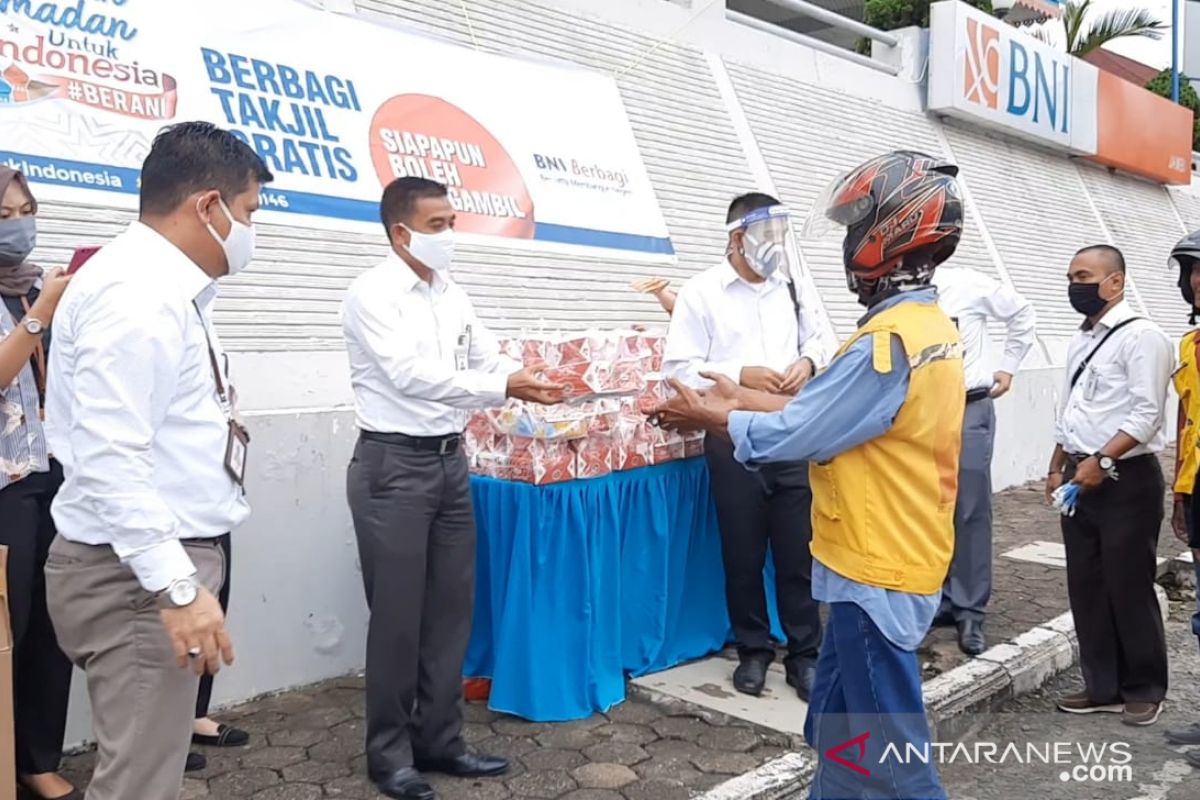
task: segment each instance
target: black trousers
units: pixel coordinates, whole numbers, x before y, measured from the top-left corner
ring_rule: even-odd
[[[222,610],[227,616],[230,591],[231,559],[232,550],[231,545],[231,536],[227,533],[217,539],[218,544],[224,555],[225,571],[221,588],[218,594],[218,600]],[[213,685],[213,676],[207,674],[200,677],[195,716],[197,720],[208,717]]]
[[[369,611],[366,663],[366,742],[368,774],[377,780],[418,760],[452,758],[464,754],[462,700],[463,666],[471,628],[474,595],[476,534],[466,458],[461,451],[446,455],[360,438],[348,469],[347,487]]]
[[[1168,664],[1163,625],[1155,592],[1157,543],[1164,514],[1164,480],[1157,457],[1148,455],[1118,461],[1119,481],[1106,480],[1099,488],[1080,496],[1075,516],[1061,518],[1067,562],[1068,592],[1078,638],[1083,675],[1091,700],[1101,703],[1139,702],[1160,703],[1165,697],[1168,681]]]
[[[735,460],[731,443],[720,437],[708,436],[705,447],[722,541],[727,606],[740,658],[757,654],[773,656],[763,577],[769,543],[776,569],[776,596],[781,625],[787,637],[787,664],[817,660],[821,639],[819,604],[812,598],[811,515],[812,497],[806,462],[766,464],[753,472]]]
[[[14,683],[16,760],[18,773],[37,774],[57,771],[60,763],[67,716],[72,668],[71,662],[59,647],[47,608],[44,569],[50,545],[56,533],[50,511],[51,503],[63,479],[61,466],[52,459],[50,472],[33,474],[0,490],[0,543],[8,547],[7,574],[11,623],[14,636]]]

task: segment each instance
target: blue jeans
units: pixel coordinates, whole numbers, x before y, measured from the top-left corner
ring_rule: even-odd
[[[920,670],[916,654],[893,646],[859,605],[841,602],[831,604],[805,727],[805,737],[819,758],[809,800],[945,800],[947,796],[941,785],[924,708]]]
[[[1200,638],[1200,561],[1195,561],[1195,555],[1193,552],[1195,574],[1196,572],[1197,609],[1192,618],[1192,629],[1194,634]],[[1194,542],[1198,538],[1194,529],[1194,519],[1192,499],[1190,496],[1184,503],[1185,526],[1189,534],[1190,539]]]

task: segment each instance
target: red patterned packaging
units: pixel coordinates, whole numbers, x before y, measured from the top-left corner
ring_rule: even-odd
[[[685,458],[685,444],[683,438],[678,432],[660,430],[661,436],[657,437],[653,447],[652,464],[661,464]]]
[[[592,365],[586,362],[578,362],[574,364],[547,368],[541,373],[544,380],[564,387],[564,398],[569,401],[575,399],[586,397],[595,391],[589,383],[590,371]]]
[[[531,482],[537,485],[543,485],[573,480],[576,476],[576,453],[567,441],[534,441],[529,451],[531,457],[533,474]]]
[[[654,409],[674,395],[663,376],[657,372],[644,375],[644,385],[638,397],[638,412],[647,415],[653,413]]]
[[[613,469],[613,440],[611,436],[593,435],[587,438],[570,443],[576,454],[576,475],[578,479],[602,477],[611,473]]]
[[[546,343],[544,353],[545,363],[550,367],[558,367],[588,362],[592,360],[588,337],[570,338],[554,339]]]
[[[641,418],[622,417],[619,421],[614,435],[613,446],[613,470],[633,469],[650,465],[653,454],[653,445],[647,432],[647,426]]]
[[[635,361],[620,361],[613,363],[611,372],[607,377],[603,391],[636,394],[640,393],[646,384],[640,362]]]
[[[524,365],[538,364],[545,363],[546,357],[546,343],[544,339],[530,337],[523,339],[520,359]]]
[[[683,434],[684,446],[684,458],[692,458],[704,455],[705,449],[705,434],[702,432],[688,432]]]
[[[657,336],[643,336],[643,342],[646,348],[650,353],[649,371],[658,372],[662,369],[663,356],[665,349],[665,338]]]

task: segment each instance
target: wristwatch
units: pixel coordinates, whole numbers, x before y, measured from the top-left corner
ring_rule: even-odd
[[[1115,459],[1105,454],[1097,452],[1094,456],[1097,460],[1101,470],[1107,472],[1111,471],[1115,465]]]
[[[40,335],[43,331],[45,326],[39,319],[27,316],[26,316],[21,323],[29,334],[36,336]]]
[[[175,580],[167,588],[155,595],[160,608],[183,608],[192,604],[198,596],[198,587],[194,578],[188,577]]]

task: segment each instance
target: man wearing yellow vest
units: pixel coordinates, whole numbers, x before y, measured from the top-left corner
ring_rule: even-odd
[[[833,361],[794,399],[756,393],[713,375],[714,388],[700,393],[677,383],[678,396],[659,410],[664,424],[702,429],[732,438],[737,459],[751,467],[762,462],[808,460],[813,494],[813,595],[831,606],[804,733],[819,757],[811,799],[938,800],[946,797],[934,765],[910,756],[912,752],[927,752],[930,740],[916,650],[932,623],[953,551],[953,528],[962,419],[964,374],[958,330],[939,308],[931,279],[936,266],[953,254],[962,232],[963,209],[952,163],[918,153],[902,151],[872,159],[834,182],[817,201],[806,228],[806,239],[819,234],[828,221],[844,227],[843,259],[850,288],[869,311]]]
[[[1179,366],[1174,375],[1174,386],[1179,397],[1176,462],[1172,526],[1176,536],[1192,550],[1198,585],[1200,585],[1200,534],[1196,504],[1200,499],[1197,489],[1197,474],[1200,470],[1200,358],[1200,329],[1193,329],[1181,339],[1179,353]],[[1184,299],[1191,308],[1190,323],[1195,326],[1200,310],[1200,230],[1185,236],[1171,252],[1171,261],[1179,276],[1178,284]],[[1176,745],[1200,745],[1200,721],[1185,728],[1165,731],[1167,740]],[[1192,631],[1200,638],[1200,600],[1192,620]],[[1200,753],[1192,752],[1184,756],[1192,766],[1200,768]]]

